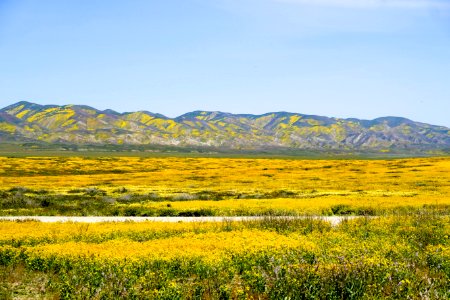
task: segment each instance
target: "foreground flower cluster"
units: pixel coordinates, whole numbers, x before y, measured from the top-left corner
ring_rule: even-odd
[[[403,298],[446,299],[450,296],[450,218],[428,211],[414,216],[394,216],[348,220],[335,227],[321,220],[271,218],[255,221],[232,222],[225,220],[221,223],[115,223],[93,224],[61,223],[47,224],[36,222],[0,222],[0,265],[3,273],[22,267],[32,274],[46,276],[45,292],[60,298],[101,299],[125,298],[140,299],[343,299]]]

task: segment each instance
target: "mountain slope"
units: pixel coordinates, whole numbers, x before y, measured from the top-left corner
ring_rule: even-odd
[[[53,143],[98,144],[151,144],[185,146],[209,146],[242,149],[256,149],[268,147],[283,147],[301,149],[384,149],[388,148],[407,149],[433,149],[450,147],[450,128],[415,122],[404,118],[394,117],[377,118],[373,120],[343,119],[283,112],[276,112],[260,115],[234,114],[219,112],[194,111],[172,119],[162,115],[145,111],[119,113],[112,110],[101,111],[88,106],[78,105],[40,105],[23,101],[0,109],[0,140],[35,140]]]

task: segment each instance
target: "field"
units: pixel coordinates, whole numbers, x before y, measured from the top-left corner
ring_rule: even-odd
[[[149,222],[101,223],[97,224],[22,222],[0,221],[0,298],[11,299],[115,299],[119,298],[142,299],[449,299],[450,292],[450,158],[422,158],[379,160],[324,160],[178,157],[2,157],[0,161],[0,215],[84,215],[165,216],[266,216],[259,220],[235,222],[226,219],[218,223],[171,223]],[[359,215],[358,219],[346,220],[336,226],[318,219],[279,217],[278,216]]]
[[[120,298],[143,299],[372,299],[388,298],[395,299],[447,299],[450,295],[450,247],[449,242],[450,218],[427,213],[421,215],[355,219],[333,227],[322,221],[310,219],[292,220],[269,217],[260,221],[209,223],[116,223],[94,224],[22,222],[3,222],[0,226],[1,298],[40,297],[44,298],[115,299]]]
[[[367,215],[403,214],[427,208],[446,214],[450,207],[450,158],[427,158],[384,160],[322,160],[266,159],[200,158],[178,158],[100,157],[96,158],[52,157],[0,158],[0,196],[2,200],[0,206],[0,215],[114,215],[137,216],[211,216],[256,215]]]

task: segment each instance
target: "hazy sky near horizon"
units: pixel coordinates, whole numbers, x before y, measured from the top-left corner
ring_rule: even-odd
[[[44,104],[85,104],[101,109],[111,108],[120,111],[148,110],[172,117],[194,110],[217,110],[235,113],[262,113],[274,111],[286,111],[329,116],[371,119],[382,116],[401,116],[416,120],[450,127],[450,0],[131,0],[127,1],[111,0],[0,0],[0,107],[22,100]]]

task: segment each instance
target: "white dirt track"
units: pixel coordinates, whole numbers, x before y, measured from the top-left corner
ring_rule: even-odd
[[[6,216],[4,217],[0,217],[0,221],[23,221],[32,220],[49,223],[66,222],[94,223],[109,222],[178,222],[213,222],[236,221],[248,221],[270,219],[282,219],[311,218],[324,221],[329,222],[334,226],[337,225],[344,220],[348,220],[362,217],[358,216],[323,216],[303,217],[301,216],[297,217],[289,216],[284,217],[250,216],[241,216],[223,217],[219,216],[211,217],[128,217],[106,216]]]

